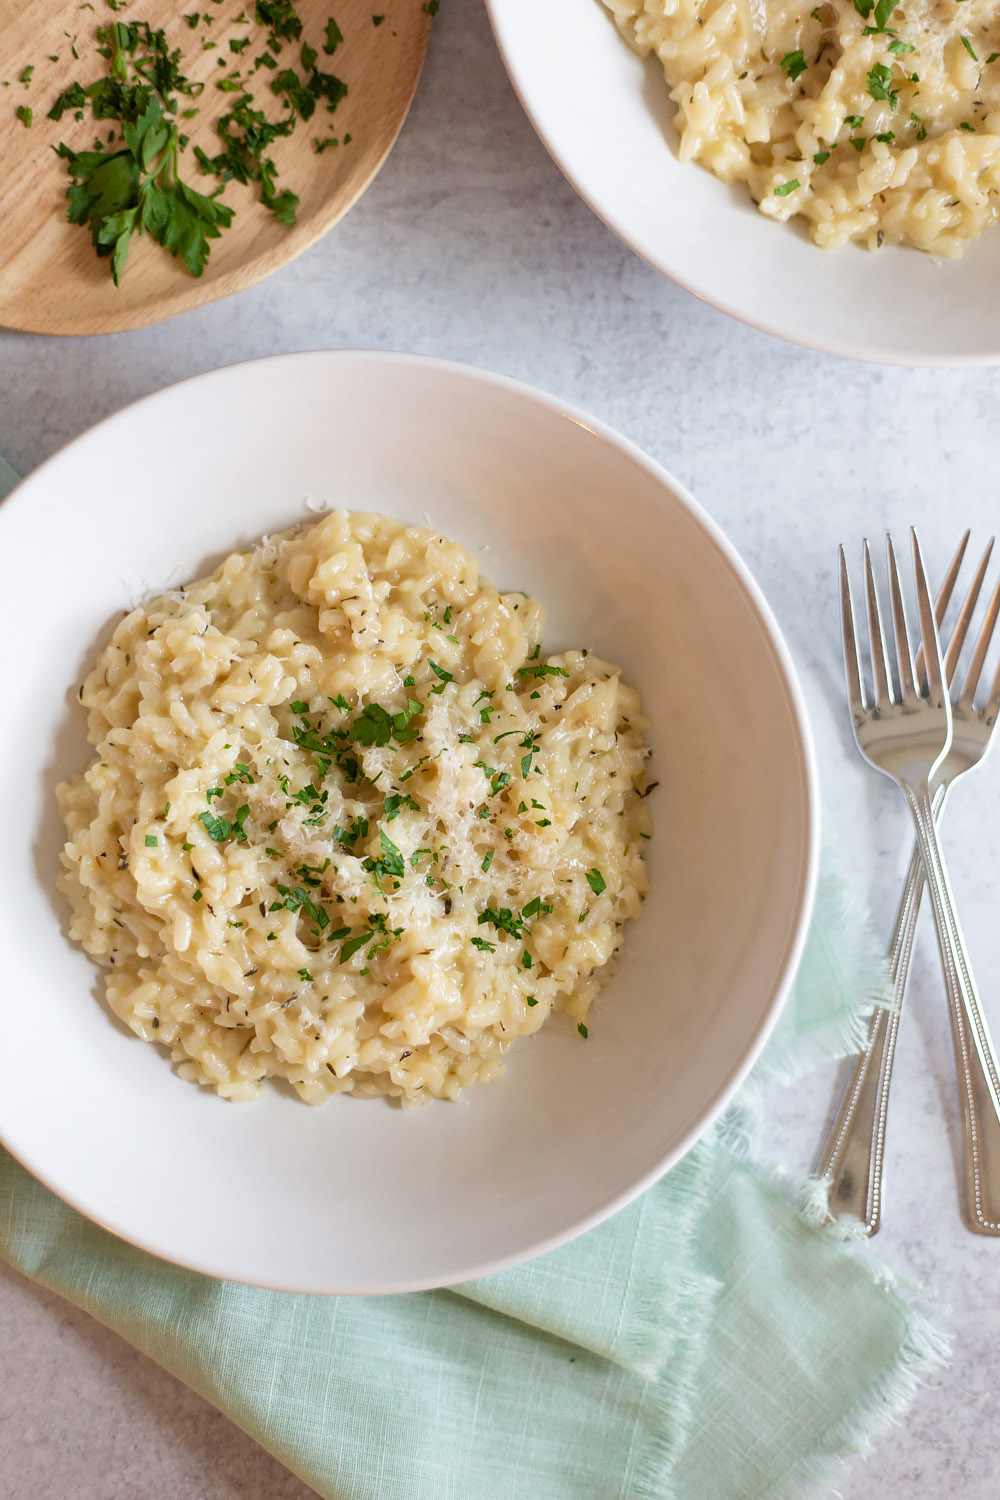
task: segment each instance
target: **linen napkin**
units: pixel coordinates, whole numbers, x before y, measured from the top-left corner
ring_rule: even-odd
[[[834,874],[822,880],[812,930],[791,1000],[751,1086],[735,1109],[644,1197],[576,1241],[520,1267],[441,1292],[359,1299],[299,1296],[247,1288],[178,1269],[115,1239],[65,1205],[0,1151],[0,1255],[125,1337],[208,1399],[328,1500],[653,1500],[758,1500],[798,1493],[842,1454],[862,1450],[881,1427],[904,1410],[922,1378],[946,1354],[944,1339],[923,1319],[916,1290],[896,1285],[869,1257],[819,1228],[817,1183],[788,1184],[750,1161],[759,1079],[785,1077],[856,1045],[880,980],[879,960],[864,919]]]

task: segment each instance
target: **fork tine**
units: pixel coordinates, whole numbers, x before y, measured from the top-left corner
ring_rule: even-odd
[[[948,704],[948,691],[944,673],[940,644],[931,599],[921,552],[915,529],[911,528],[911,539],[921,633],[928,683],[928,701],[936,706]],[[902,606],[898,577],[895,572],[895,560],[893,559],[893,580],[895,593],[899,595]]]
[[[886,536],[890,590],[902,702],[916,702],[917,696],[913,675],[913,660],[896,558],[891,538]],[[925,648],[925,668],[930,683],[934,670],[934,662]],[[941,673],[940,653],[938,648],[937,655],[938,680]]]
[[[935,601],[935,617],[940,630],[958,578],[972,532],[967,528],[960,541]]]
[[[880,607],[874,577],[869,545],[866,539],[864,543],[864,559],[866,586],[867,607],[876,708],[889,705],[893,701],[889,678],[888,659]]]
[[[994,544],[994,539],[990,538],[956,624],[946,652],[944,665],[946,679],[950,685],[956,673],[959,660],[972,620]],[[981,659],[976,674],[976,682],[983,668]],[[983,647],[983,655],[985,655],[987,640]],[[975,692],[975,682],[970,691]],[[940,616],[937,622],[940,628]]]
[[[961,539],[944,578],[935,601],[935,617],[940,632],[960,572],[971,535],[971,530],[967,529]],[[915,662],[915,672],[923,686],[926,681],[924,672],[922,647],[918,647]],[[949,670],[949,681],[952,674]]]
[[[998,582],[990,601],[984,621],[977,640],[962,689],[960,697],[960,702],[971,705],[975,695],[1000,610],[1000,582]]]
[[[865,706],[850,584],[844,549],[842,544],[839,549],[843,645],[849,704],[853,717],[864,713]]]

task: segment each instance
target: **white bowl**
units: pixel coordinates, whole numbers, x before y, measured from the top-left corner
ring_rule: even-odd
[[[752,206],[744,186],[727,187],[699,166],[679,164],[668,91],[658,60],[641,61],[628,47],[597,0],[486,0],[510,77],[539,135],[572,185],[614,232],[655,267],[711,305],[763,331],[823,352],[884,363],[942,366],[1000,363],[1000,227],[989,230],[956,261],[937,260],[915,251],[889,247],[873,254],[853,246],[829,253],[818,249],[797,227],[768,221]]]
[[[168,1259],[232,1280],[324,1293],[381,1293],[445,1285],[526,1259],[595,1224],[653,1181],[691,1146],[746,1073],[774,1019],[801,950],[814,882],[816,812],[810,740],[790,663],[769,609],[731,547],[679,486],[630,445],[580,414],[509,380],[436,361],[392,355],[316,352],[247,363],[201,376],[141,401],[83,435],[26,480],[0,509],[0,588],[8,730],[0,744],[0,826],[4,828],[0,930],[5,974],[0,999],[0,1139],[32,1171],[75,1207],[123,1237]],[[430,522],[481,555],[485,572],[548,603],[547,642],[586,644],[621,665],[646,698],[658,776],[647,910],[629,932],[622,965],[600,999],[585,1043],[564,1016],[511,1053],[505,1077],[462,1098],[409,1111],[340,1097],[315,1110],[274,1090],[260,1103],[231,1105],[175,1076],[164,1054],[115,1024],[102,1004],[91,963],[64,938],[64,905],[53,887],[61,832],[51,788],[87,758],[75,685],[114,613],[149,590],[193,576],[236,545],[310,515],[305,498]]]

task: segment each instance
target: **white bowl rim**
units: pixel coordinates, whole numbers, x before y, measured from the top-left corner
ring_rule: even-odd
[[[848,360],[910,368],[946,369],[995,367],[1000,361],[1000,348],[994,352],[932,354],[904,353],[875,341],[868,343],[843,343],[831,337],[807,337],[796,331],[794,325],[751,315],[724,294],[709,290],[697,279],[679,270],[668,257],[642,241],[612,212],[603,207],[584,186],[542,128],[533,108],[514,52],[507,45],[501,17],[503,0],[484,0],[495,40],[511,83],[525,113],[541,143],[579,197],[619,240],[643,261],[702,302],[745,326],[772,337],[812,351]]]
[[[532,1243],[528,1249],[486,1260],[468,1269],[459,1281],[472,1280],[503,1271],[560,1247],[603,1222],[654,1185],[693,1148],[723,1113],[755,1064],[776,1024],[792,986],[806,944],[818,880],[820,818],[818,764],[804,697],[792,658],[773,611],[743,559],[718,525],[678,480],[628,438],[573,404],[515,378],[470,364],[427,355],[393,351],[317,347],[232,362],[172,383],[126,404],[69,440],[27,475],[0,502],[0,516],[12,504],[29,503],[34,481],[58,460],[125,415],[180,387],[206,385],[240,367],[294,361],[314,356],[438,371],[504,390],[566,418],[624,454],[666,490],[716,545],[746,594],[765,631],[780,672],[798,744],[805,805],[804,840],[795,924],[780,960],[773,993],[747,1049],[685,1135],[650,1169],[564,1228]],[[0,1144],[15,1160],[63,1202],[122,1241],[161,1260],[218,1279],[233,1279],[217,1266],[200,1263],[197,1258],[169,1258],[154,1245],[128,1234],[122,1226],[96,1218],[86,1206],[34,1165],[31,1150],[18,1149],[0,1130]],[[311,1287],[301,1288],[279,1280],[248,1283],[269,1290],[320,1295],[387,1295],[440,1289],[443,1283],[425,1277],[334,1292]]]

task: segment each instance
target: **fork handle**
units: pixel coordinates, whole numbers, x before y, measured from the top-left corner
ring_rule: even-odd
[[[915,845],[902,892],[887,955],[890,990],[887,1003],[873,1008],[865,1046],[857,1057],[837,1115],[822,1150],[816,1170],[818,1177],[829,1180],[828,1208],[831,1219],[850,1217],[860,1220],[869,1236],[877,1232],[880,1224],[886,1124],[895,1045],[924,882],[919,847]],[[940,817],[947,789],[942,785],[934,795],[934,817]]]
[[[1000,1076],[995,1052],[972,975],[935,826],[930,789],[926,780],[917,786],[902,785],[917,829],[917,839],[933,910],[949,1005],[962,1108],[967,1220],[972,1231],[989,1236],[1000,1236]]]

